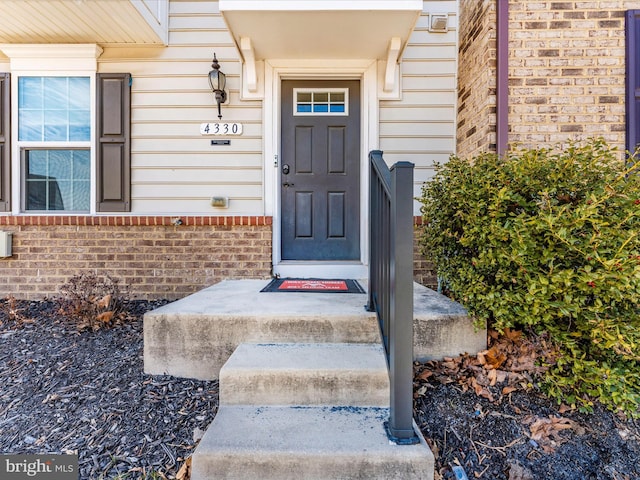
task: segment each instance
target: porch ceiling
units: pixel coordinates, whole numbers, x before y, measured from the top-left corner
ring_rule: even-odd
[[[0,4],[0,44],[21,43],[29,44],[52,43],[140,44],[161,45],[166,44],[162,34],[167,22],[162,19],[164,13],[162,3],[148,0],[2,0]]]
[[[256,60],[269,59],[345,59],[349,58],[372,59],[386,59],[391,39],[398,36],[403,47],[412,31],[423,6],[422,0],[396,0],[392,1],[360,0],[341,1],[331,0],[300,1],[296,0],[265,1],[239,0],[219,0],[220,10],[237,44],[241,44],[241,38],[250,38]]]

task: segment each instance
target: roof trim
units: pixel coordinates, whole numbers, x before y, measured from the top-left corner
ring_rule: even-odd
[[[263,0],[219,0],[219,9],[221,12],[233,10],[256,11],[331,11],[376,10],[386,11],[395,10],[422,10],[423,6],[423,0],[394,0],[390,2],[389,0],[351,0],[347,1],[341,0],[273,0],[267,2]]]
[[[0,44],[0,49],[10,60],[10,67],[12,71],[33,71],[36,64],[39,70],[56,71],[97,71],[97,59],[104,50],[96,44]],[[61,63],[61,59],[66,60]]]

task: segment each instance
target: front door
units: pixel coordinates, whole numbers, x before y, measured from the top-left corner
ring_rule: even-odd
[[[330,261],[360,260],[360,82],[356,80],[330,81],[313,81],[287,80],[282,82],[281,143],[281,260]]]

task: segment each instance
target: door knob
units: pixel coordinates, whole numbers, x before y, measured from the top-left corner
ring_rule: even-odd
[[[286,182],[282,184],[284,185],[282,186],[286,187],[295,186],[293,185],[295,184]]]
[[[284,164],[282,167],[282,173],[286,175],[289,174],[290,170],[290,168],[288,164]]]

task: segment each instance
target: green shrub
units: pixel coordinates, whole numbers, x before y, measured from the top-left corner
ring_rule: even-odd
[[[545,376],[544,385],[551,396],[590,411],[594,399],[613,409],[635,412],[640,401],[640,185],[640,164],[631,161],[626,167],[616,153],[601,140],[592,140],[583,145],[572,144],[560,152],[547,149],[519,150],[502,159],[493,154],[482,154],[470,160],[453,157],[448,163],[438,166],[435,178],[423,187],[421,201],[425,227],[422,236],[423,253],[434,262],[444,286],[477,319],[501,330],[507,327],[528,328],[537,332],[548,331],[563,353]]]

